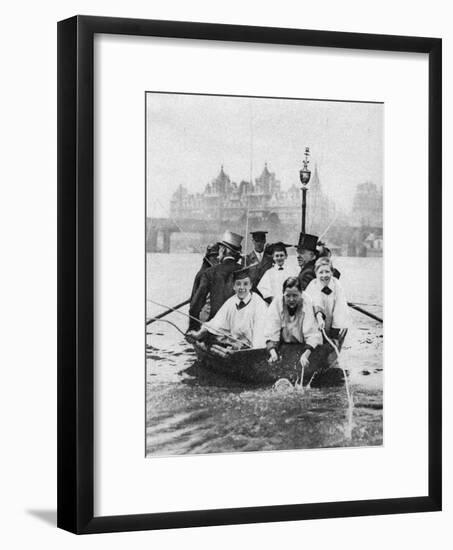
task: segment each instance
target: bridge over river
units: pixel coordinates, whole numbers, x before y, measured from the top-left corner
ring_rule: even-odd
[[[148,217],[146,221],[146,250],[149,252],[160,252],[169,253],[171,249],[171,235],[174,233],[179,233],[219,235],[224,229],[222,224],[215,220],[193,219],[183,219],[174,220],[167,218],[150,218]]]
[[[241,221],[215,220],[187,218],[172,219],[168,218],[154,218],[148,217],[146,225],[146,252],[156,252],[171,253],[171,234],[176,233],[194,235],[194,243],[197,236],[206,235],[206,242],[214,241],[220,237],[225,230],[229,229],[245,235],[245,227]],[[339,225],[331,228],[327,240],[330,247],[336,242],[336,254],[352,256],[382,256],[382,237],[377,249],[372,243],[367,242],[367,236],[374,234],[377,235],[382,234],[382,227],[366,225]],[[256,219],[251,219],[249,225],[249,231],[264,229],[269,230],[268,241],[284,240],[286,242],[297,242],[299,227],[286,224],[266,222]]]

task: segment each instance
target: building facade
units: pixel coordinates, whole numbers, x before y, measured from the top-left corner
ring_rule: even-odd
[[[222,224],[245,224],[247,218],[252,222],[255,230],[270,224],[275,226],[279,225],[295,227],[300,226],[301,214],[301,189],[294,184],[286,190],[282,189],[281,183],[277,178],[274,172],[270,171],[266,163],[260,175],[251,182],[243,179],[239,183],[233,182],[222,166],[218,175],[205,186],[204,192],[192,194],[181,184],[173,195],[170,205],[170,216],[175,219],[181,219],[202,218],[208,220],[215,220]],[[308,227],[313,231],[318,230],[316,220],[320,220],[324,223],[335,215],[335,207],[322,191],[316,166],[310,185],[309,204],[307,210]]]
[[[280,181],[265,163],[260,175],[251,182],[247,180],[233,181],[222,166],[217,176],[207,183],[202,193],[191,193],[181,184],[172,196],[170,204],[170,220],[187,233],[197,233],[209,234],[210,238],[226,229],[232,229],[244,235],[253,230],[267,230],[269,240],[284,240],[289,243],[296,242],[301,226],[301,189],[299,185],[293,184],[285,190]],[[382,189],[371,182],[365,182],[357,185],[350,213],[337,212],[334,202],[324,193],[318,169],[315,164],[308,188],[307,198],[306,227],[308,233],[322,235],[330,223],[334,222],[330,228],[326,239],[331,246],[349,255],[370,255],[377,256],[382,254],[382,234],[383,204]]]

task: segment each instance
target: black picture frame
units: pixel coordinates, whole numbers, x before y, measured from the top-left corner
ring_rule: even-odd
[[[442,156],[441,133],[441,75],[442,39],[414,37],[198,23],[80,16],[76,16],[58,23],[58,526],[78,534],[312,519],[432,511],[441,510],[442,493],[441,342],[442,309],[441,304],[441,196]],[[421,52],[429,55],[429,386],[429,493],[419,497],[271,506],[99,517],[94,517],[93,434],[94,403],[93,318],[94,294],[93,278],[94,256],[93,240],[94,222],[93,191],[93,40],[95,33],[229,41],[401,52]]]

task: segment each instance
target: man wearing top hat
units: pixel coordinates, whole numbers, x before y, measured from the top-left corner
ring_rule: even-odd
[[[203,258],[202,264],[194,279],[190,300],[192,300],[194,296],[200,285],[202,274],[208,269],[213,266],[218,264],[218,256],[219,248],[218,243],[211,243],[207,245],[205,254]],[[204,321],[209,317],[210,305],[208,300],[202,308],[200,312],[199,320]]]
[[[193,297],[198,288],[200,284],[202,274],[208,269],[213,266],[218,264],[218,259],[219,247],[218,243],[211,243],[207,245],[205,254],[203,258],[201,266],[195,277],[192,290],[191,297]]]
[[[252,288],[256,291],[258,284],[266,271],[273,266],[273,262],[272,255],[270,251],[270,247],[266,243],[266,239],[267,231],[253,231],[251,234],[254,248],[249,254],[245,256],[245,266],[251,266],[250,273],[252,284]]]
[[[200,319],[200,313],[208,297],[210,298],[210,310],[208,318],[211,319],[217,312],[227,299],[234,294],[233,287],[233,272],[241,268],[237,261],[240,259],[241,248],[241,244],[243,237],[230,231],[226,231],[223,236],[221,241],[217,243],[219,248],[218,257],[219,263],[216,265],[207,269],[202,273],[198,287],[191,299],[189,314],[192,317],[189,323],[189,330],[195,330],[199,328],[199,323],[192,318]]]
[[[313,235],[300,233],[298,245],[296,245],[297,253],[297,260],[301,270],[298,276],[301,283],[302,290],[304,291],[308,285],[316,276],[314,267],[317,257],[317,249],[318,237]]]

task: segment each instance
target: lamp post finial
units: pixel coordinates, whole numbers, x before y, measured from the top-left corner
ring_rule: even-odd
[[[309,147],[305,147],[304,157],[303,161],[303,168],[299,171],[300,179],[302,186],[302,222],[301,226],[302,233],[305,233],[306,217],[306,195],[308,188],[308,184],[310,180],[311,174],[310,170],[308,168],[310,153]]]

